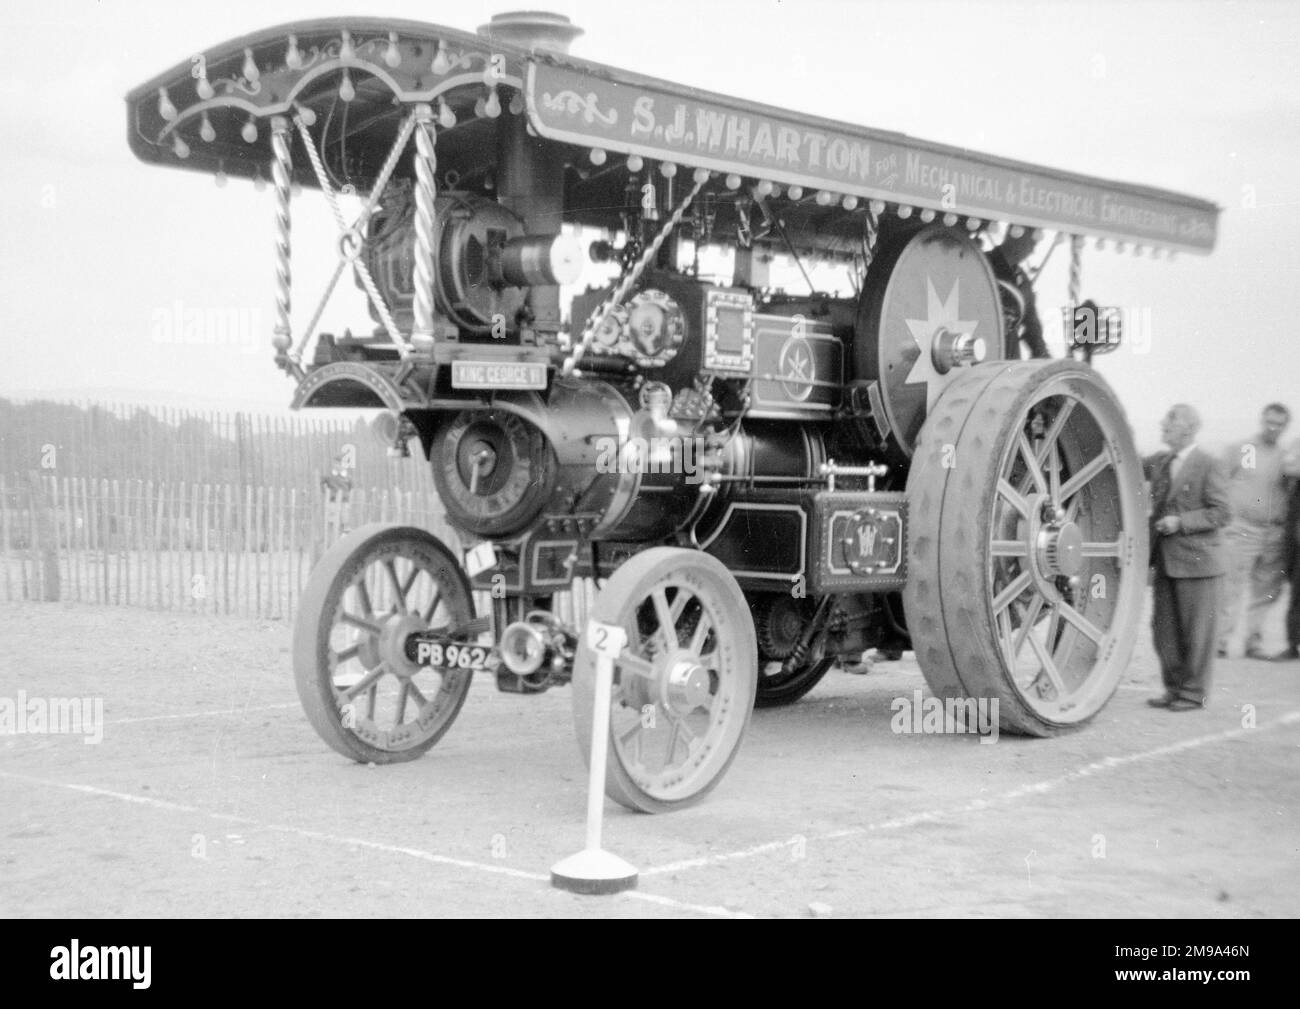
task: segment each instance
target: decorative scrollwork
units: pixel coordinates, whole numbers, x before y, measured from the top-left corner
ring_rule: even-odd
[[[613,126],[618,122],[618,111],[612,108],[607,112],[602,112],[597,105],[597,97],[594,92],[590,92],[584,97],[571,90],[566,90],[554,95],[548,92],[543,94],[542,99],[543,105],[549,110],[562,112],[571,116],[581,114],[585,123],[591,124],[598,119],[606,125]]]
[[[244,77],[231,77],[221,79],[215,82],[214,88],[219,89],[227,96],[232,95],[237,91],[250,96],[258,95],[262,91],[261,80],[250,82]]]

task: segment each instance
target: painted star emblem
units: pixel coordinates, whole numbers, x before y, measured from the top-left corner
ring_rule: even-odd
[[[947,297],[941,301],[931,279],[927,276],[927,319],[905,319],[912,337],[920,352],[904,384],[926,383],[927,412],[929,412],[952,377],[940,374],[934,365],[931,352],[934,337],[942,328],[956,334],[974,334],[980,320],[961,320],[958,311],[960,280],[954,280],[952,288]]]

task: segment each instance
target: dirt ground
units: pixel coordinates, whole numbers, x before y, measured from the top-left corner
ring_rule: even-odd
[[[834,672],[798,705],[755,713],[740,754],[720,788],[693,809],[654,818],[606,805],[605,846],[641,869],[639,889],[613,897],[578,897],[550,887],[549,866],[582,846],[586,775],[574,737],[567,687],[534,697],[497,694],[489,677],[476,682],[458,722],[438,747],[416,762],[379,768],[349,763],[318,740],[300,710],[290,675],[289,628],[283,623],[69,604],[1,604],[0,696],[103,698],[103,739],[92,745],[73,735],[0,735],[0,914],[7,916],[1046,916],[1275,917],[1300,915],[1300,664],[1220,661],[1208,710],[1177,715],[1145,707],[1159,680],[1147,635],[1111,704],[1085,730],[1054,740],[894,734],[890,702],[925,686],[911,656],[862,676]]]

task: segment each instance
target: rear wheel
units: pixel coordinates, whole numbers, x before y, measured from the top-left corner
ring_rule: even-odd
[[[946,391],[927,421],[908,480],[910,576],[905,596],[909,630],[925,677],[937,695],[997,698],[1002,729],[1033,735],[1050,735],[1085,723],[1106,704],[1130,658],[1138,629],[1147,563],[1146,508],[1140,463],[1122,407],[1099,374],[1078,361],[996,363],[974,369]]]
[[[794,703],[815,687],[835,663],[834,657],[824,657],[819,649],[801,649],[801,640],[815,614],[816,607],[805,599],[796,599],[787,594],[765,594],[754,597],[751,604],[759,655],[759,668],[755,701],[756,708],[778,707]],[[791,662],[791,657],[801,650],[805,653],[801,659]]]

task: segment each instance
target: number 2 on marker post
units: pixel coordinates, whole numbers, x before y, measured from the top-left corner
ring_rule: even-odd
[[[626,630],[621,627],[597,622],[593,622],[587,628],[587,643],[598,655],[611,659],[616,659],[626,645],[627,637]]]

